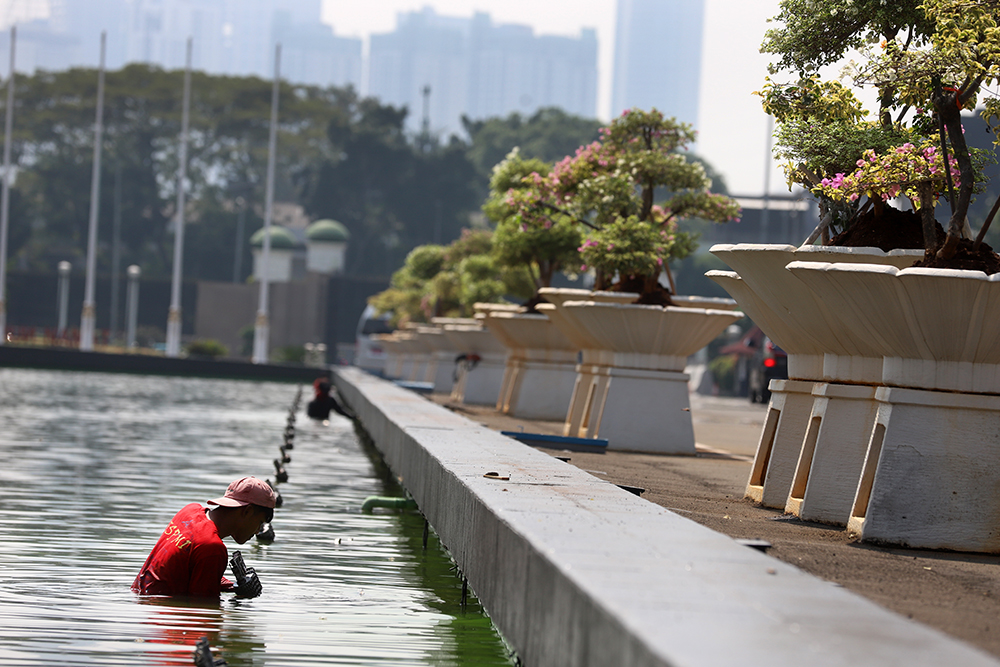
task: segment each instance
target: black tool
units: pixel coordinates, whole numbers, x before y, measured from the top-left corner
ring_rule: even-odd
[[[280,493],[271,482],[269,478],[265,481],[271,489],[275,492],[275,508],[280,508],[283,504],[283,498]]]
[[[235,590],[237,597],[246,598],[253,598],[259,596],[262,591],[262,586],[255,570],[246,566],[241,553],[238,549],[233,554],[230,560],[230,565],[236,579],[236,586]]]
[[[193,664],[197,667],[226,667],[227,663],[223,658],[214,658],[207,637],[203,637],[197,641],[193,658]]]

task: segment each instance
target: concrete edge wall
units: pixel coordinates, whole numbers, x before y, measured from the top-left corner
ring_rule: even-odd
[[[631,494],[592,475],[451,412],[414,393],[353,368],[337,368],[334,374],[337,388],[448,549],[493,620],[527,666],[692,666],[756,664],[777,665],[1000,665],[1000,661],[935,630],[907,620],[837,586],[818,579]],[[485,478],[487,471],[510,477],[507,481]]]

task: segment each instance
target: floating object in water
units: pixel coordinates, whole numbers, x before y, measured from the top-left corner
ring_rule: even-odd
[[[283,446],[279,448],[281,455],[281,459],[280,459],[282,463],[287,463],[291,462],[291,458],[286,451],[286,447]]]
[[[288,473],[284,468],[281,461],[274,459],[273,462],[275,468],[276,474],[276,482],[281,483],[288,481]]]
[[[290,424],[286,428],[284,433],[286,439],[293,439],[295,436],[295,427]]]
[[[275,538],[275,532],[272,525],[268,521],[256,534],[256,539],[260,542],[273,542]]]
[[[289,450],[294,449],[294,444],[291,439],[286,436],[285,439],[284,444],[284,448]]]
[[[267,479],[266,482],[271,489],[275,492],[275,508],[280,508],[283,504],[283,498],[279,491],[276,489],[269,479]]]
[[[369,496],[363,502],[361,508],[363,512],[369,513],[375,508],[400,509],[417,509],[418,507],[415,501],[411,498]]]
[[[223,658],[214,658],[211,651],[207,636],[204,636],[197,641],[193,658],[194,665],[197,667],[226,667],[227,663]]]

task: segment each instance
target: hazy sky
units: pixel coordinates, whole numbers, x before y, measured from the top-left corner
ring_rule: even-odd
[[[777,14],[779,0],[705,0],[706,9],[699,122],[696,128],[699,133],[698,152],[724,174],[732,194],[760,195],[764,189],[767,152],[768,124],[757,97],[751,94],[763,84],[768,58],[758,52],[768,18]],[[610,75],[614,48],[615,0],[364,0],[324,0],[324,19],[340,35],[366,38],[369,34],[394,30],[397,12],[418,10],[430,4],[439,14],[469,17],[476,11],[488,12],[495,22],[528,24],[534,27],[536,34],[578,35],[582,27],[597,29],[599,44],[599,115],[605,119],[610,118]],[[777,169],[771,169],[770,188],[771,193],[787,193],[783,177]],[[670,39],[667,29],[662,37]]]

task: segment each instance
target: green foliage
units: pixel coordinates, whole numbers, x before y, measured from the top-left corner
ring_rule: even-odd
[[[667,238],[667,232],[639,220],[637,216],[632,215],[627,218],[618,218],[595,232],[586,240],[580,250],[581,257],[586,264],[608,275],[618,274],[625,277],[657,275],[663,266],[663,258],[667,253],[666,247],[672,244],[672,240]]]
[[[831,178],[840,173],[845,173],[853,169],[865,150],[871,149],[880,153],[888,151],[909,141],[920,139],[920,135],[905,128],[895,126],[887,130],[876,123],[860,122],[855,123],[845,119],[838,119],[822,122],[795,118],[779,123],[775,132],[775,156],[786,161],[783,166],[790,188],[793,183],[798,183],[810,189],[816,185],[824,178]]]
[[[852,189],[873,196],[894,192],[927,178],[927,168],[917,160],[894,159],[909,146],[940,148],[939,130],[947,135],[946,149],[954,157],[960,182],[948,234],[956,240],[981,174],[981,160],[971,153],[963,135],[960,108],[973,109],[983,88],[1000,81],[1000,26],[997,0],[907,0],[888,4],[879,0],[828,1],[808,0],[782,0],[776,21],[783,25],[768,32],[761,50],[780,56],[771,66],[772,74],[784,70],[798,74],[797,84],[779,84],[768,79],[762,94],[765,109],[776,116],[777,124],[775,154],[793,161],[786,169],[790,184],[796,181],[820,195],[822,209],[834,209],[839,184],[874,176],[877,186]],[[819,67],[836,62],[851,48],[860,49],[866,60],[851,69],[854,84],[874,86],[879,107],[875,123],[865,123],[861,106],[838,82],[822,82],[815,73]],[[857,175],[854,168],[865,154],[879,156],[877,174]],[[985,101],[984,119],[1000,119],[1000,105],[994,97]],[[884,160],[895,160],[890,169]]]
[[[766,77],[763,90],[754,94],[762,97],[764,110],[781,123],[796,121],[826,122],[837,121],[858,122],[867,115],[861,103],[850,89],[844,86],[838,81],[825,82],[820,80],[819,75],[814,75],[800,78],[795,84],[779,84]]]
[[[932,23],[927,20],[921,8],[922,0],[857,0],[835,2],[818,0],[781,0],[779,13],[771,22],[780,23],[781,27],[767,30],[761,52],[780,55],[778,62],[771,65],[772,73],[782,70],[807,73],[838,61],[851,49],[860,49],[869,44],[878,43],[882,38],[891,39],[903,31],[915,46],[924,43],[932,30]]]
[[[702,165],[688,160],[681,152],[694,136],[691,126],[664,117],[660,111],[631,109],[625,112],[602,131],[603,140],[580,148],[574,157],[568,157],[556,165],[549,178],[550,185],[539,183],[540,188],[551,187],[559,209],[596,230],[581,248],[585,264],[597,269],[597,286],[602,289],[613,276],[642,276],[651,287],[661,270],[668,270],[667,261],[684,257],[696,248],[696,236],[677,231],[677,221],[691,216],[718,222],[738,219],[739,207],[730,198],[708,191],[710,182]],[[656,192],[666,192],[669,196],[661,205],[654,204]]]
[[[711,359],[708,364],[708,369],[712,374],[717,386],[726,394],[732,394],[735,388],[735,370],[737,362],[736,354],[718,355]]]
[[[529,270],[536,289],[550,286],[554,274],[559,271],[574,272],[578,263],[577,249],[582,239],[579,229],[572,217],[557,210],[552,190],[541,186],[551,171],[550,165],[535,159],[527,160],[521,158],[518,149],[514,149],[504,160],[494,167],[490,195],[483,207],[485,215],[497,224],[494,238],[493,255],[502,266],[514,267],[523,266]]]
[[[574,116],[559,109],[550,107],[537,110],[532,116],[525,118],[515,112],[504,118],[491,118],[483,120],[472,120],[463,116],[463,125],[471,141],[468,153],[470,160],[485,182],[490,177],[494,165],[498,164],[513,148],[518,147],[521,155],[549,163],[571,153],[579,146],[597,138],[601,123],[597,120]]]
[[[416,282],[425,282],[430,280],[440,272],[443,267],[445,260],[446,248],[439,245],[424,245],[413,249],[408,256],[405,266],[408,270],[409,277]]]
[[[295,365],[303,365],[306,357],[306,351],[304,345],[290,345],[277,348],[271,353],[271,361],[274,363],[281,363]]]
[[[467,230],[448,246],[419,246],[410,252],[403,267],[394,273],[388,289],[370,298],[369,302],[381,313],[392,313],[391,323],[396,327],[409,322],[427,322],[433,317],[471,317],[474,313],[473,304],[477,302],[499,302],[508,294],[525,298],[534,292],[524,270],[501,266],[492,258],[493,234],[487,230]]]
[[[255,334],[255,327],[253,324],[249,324],[242,327],[239,331],[239,336],[241,344],[240,353],[241,357],[250,357],[253,353],[253,349]]]
[[[200,339],[191,342],[186,347],[187,355],[194,357],[206,357],[210,358],[225,357],[228,353],[228,348],[220,342],[214,339]]]

